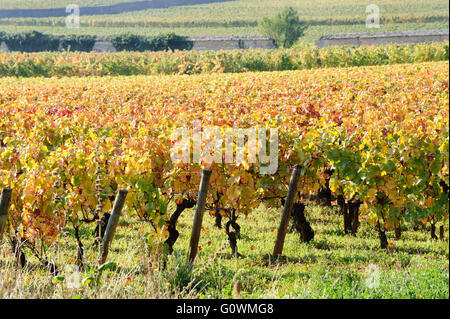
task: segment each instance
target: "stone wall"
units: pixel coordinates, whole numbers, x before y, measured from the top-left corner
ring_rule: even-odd
[[[100,39],[96,41],[92,49],[92,51],[101,52],[115,52],[117,51],[113,45],[111,41],[103,40]]]
[[[389,33],[373,34],[364,33],[356,34],[340,34],[323,36],[318,40],[316,41],[316,45],[320,47],[335,46],[342,46],[349,45],[353,46],[366,45],[373,45],[395,43],[412,43],[435,42],[449,41],[449,30],[439,30],[437,31],[410,31]]]
[[[193,42],[193,46],[192,50],[196,50],[200,51],[207,50],[216,50],[214,51],[223,50],[244,49],[255,48],[268,49],[272,49],[276,48],[275,42],[271,39],[263,37],[192,37],[188,39]]]
[[[277,46],[274,40],[265,38],[257,38],[253,39],[249,38],[251,39],[245,39],[243,42],[243,49],[257,48],[266,49],[273,49],[277,48]]]
[[[0,52],[9,52],[9,50],[5,42],[3,40],[0,44]]]

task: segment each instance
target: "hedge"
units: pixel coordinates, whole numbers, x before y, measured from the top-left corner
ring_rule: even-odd
[[[9,35],[5,36],[4,40],[10,51],[32,52],[49,51],[57,51],[59,46],[59,39],[53,36],[40,33],[36,31],[22,33]]]
[[[111,41],[113,45],[117,51],[161,51],[188,50],[192,49],[193,43],[185,37],[179,36],[173,33],[170,33],[165,35],[160,35],[152,37],[147,37],[139,36],[131,34],[125,34],[113,37],[111,37]]]
[[[60,44],[62,49],[68,51],[90,52],[93,48],[97,39],[93,36],[83,35],[70,35],[60,38]]]
[[[56,51],[65,50],[85,52],[92,51],[96,41],[96,36],[80,35],[69,35],[59,36],[43,34],[36,31],[14,34],[7,34],[0,31],[0,43],[4,41],[10,51],[29,52]],[[192,49],[193,43],[185,37],[179,36],[173,33],[169,33],[151,37],[144,37],[131,34],[125,34],[108,38],[110,39],[117,51],[161,51],[188,50]]]

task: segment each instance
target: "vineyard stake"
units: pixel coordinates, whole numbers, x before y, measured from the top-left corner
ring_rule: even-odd
[[[1,243],[6,226],[8,213],[9,208],[11,199],[12,189],[8,188],[4,188],[1,193],[0,206],[0,243]]]
[[[301,165],[297,165],[294,169],[291,177],[287,196],[282,214],[282,216],[278,231],[274,249],[273,254],[273,258],[277,258],[282,252],[284,243],[293,206],[297,188],[301,169]]]
[[[115,232],[120,216],[122,210],[125,203],[126,195],[127,197],[128,191],[126,190],[119,190],[118,194],[113,206],[112,213],[109,219],[105,232],[102,242],[100,254],[98,262],[100,266],[106,262],[106,261],[109,250],[109,247],[114,236]]]
[[[203,215],[204,211],[207,194],[208,187],[211,174],[211,170],[203,169],[202,174],[201,182],[198,197],[197,204],[192,230],[190,242],[190,246],[189,259],[190,263],[193,263],[195,259],[197,254],[200,235],[202,224]]]

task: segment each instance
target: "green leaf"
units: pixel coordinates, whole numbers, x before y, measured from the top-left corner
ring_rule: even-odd
[[[101,272],[105,270],[115,270],[117,267],[116,263],[112,262],[107,262],[107,263],[100,265],[97,269],[98,272]]]
[[[63,276],[55,276],[52,281],[53,284],[58,284],[56,283],[61,282],[65,280],[65,277]]]
[[[430,165],[430,169],[433,174],[436,175],[439,173],[441,166],[440,162],[437,158],[435,159],[434,159]]]
[[[95,282],[96,279],[94,277],[90,276],[85,278],[84,278],[82,282],[83,285],[88,285],[94,282]]]

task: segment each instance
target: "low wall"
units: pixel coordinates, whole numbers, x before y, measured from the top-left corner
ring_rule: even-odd
[[[255,48],[268,49],[272,49],[276,48],[275,42],[271,39],[263,37],[196,37],[192,37],[188,39],[193,42],[193,46],[192,50],[196,50],[200,51],[205,50],[216,50],[214,51],[223,50],[244,49]]]
[[[0,44],[0,52],[9,52],[9,50],[5,42],[3,40]]]
[[[117,51],[113,45],[111,41],[103,40],[97,40],[94,45],[92,49],[92,51],[101,52],[115,52]]]
[[[349,45],[353,46],[366,45],[373,45],[395,43],[412,43],[435,42],[449,41],[449,30],[438,30],[436,31],[410,31],[389,33],[373,34],[364,33],[358,34],[340,34],[323,36],[316,41],[316,45],[319,47],[336,46],[342,46]]]

